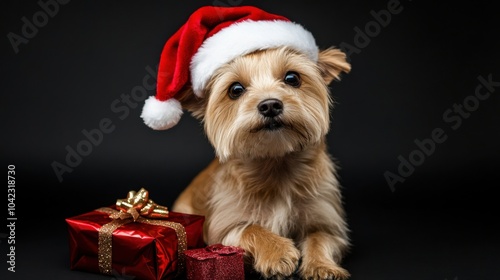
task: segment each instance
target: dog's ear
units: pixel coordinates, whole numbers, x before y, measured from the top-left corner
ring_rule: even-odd
[[[206,102],[205,98],[201,98],[195,95],[191,87],[189,87],[184,90],[178,94],[176,95],[176,99],[181,103],[182,107],[191,113],[194,117],[198,119],[202,119],[205,113],[206,103]]]
[[[325,79],[326,84],[330,84],[334,79],[340,80],[340,76],[341,72],[349,73],[351,69],[351,65],[346,61],[346,54],[340,50],[332,47],[324,50],[320,51],[318,59],[318,65],[320,69],[322,77]]]

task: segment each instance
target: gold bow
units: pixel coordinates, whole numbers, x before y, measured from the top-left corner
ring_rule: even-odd
[[[133,191],[129,191],[126,199],[118,199],[116,202],[116,208],[121,211],[112,215],[111,218],[116,219],[118,218],[123,219],[127,219],[131,217],[135,221],[141,216],[143,217],[156,219],[161,218],[167,218],[169,213],[168,208],[154,203],[152,199],[149,199],[149,193],[146,189],[142,188],[137,192]]]

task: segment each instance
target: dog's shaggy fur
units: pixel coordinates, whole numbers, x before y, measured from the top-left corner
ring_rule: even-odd
[[[184,107],[203,121],[206,134],[215,149],[217,158],[195,178],[174,203],[173,211],[204,215],[206,219],[204,231],[207,244],[219,243],[242,247],[246,252],[256,271],[267,277],[275,276],[279,278],[290,275],[296,270],[301,258],[299,272],[304,279],[346,279],[350,274],[338,264],[349,246],[348,233],[335,166],[327,151],[325,137],[329,129],[329,115],[332,102],[328,88],[331,81],[339,78],[340,73],[351,71],[345,56],[340,50],[332,48],[320,52],[318,61],[314,62],[300,53],[284,47],[259,51],[237,58],[217,70],[212,77],[202,98],[197,98],[189,89],[179,98]],[[240,83],[243,88],[241,96],[230,96],[231,86],[236,82]],[[276,106],[276,114],[266,115],[262,111],[269,108],[261,105],[264,100],[272,100],[269,106]],[[285,77],[292,72],[299,81],[286,81]]]

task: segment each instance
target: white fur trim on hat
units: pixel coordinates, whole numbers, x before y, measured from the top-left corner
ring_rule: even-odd
[[[172,127],[178,123],[183,113],[181,105],[179,101],[173,98],[163,101],[158,100],[155,96],[150,96],[145,102],[141,115],[141,117],[144,121],[144,123],[153,129],[158,130],[164,130],[168,129]]]
[[[283,20],[263,21],[257,21],[247,20],[241,22],[235,23],[221,30],[204,41],[202,45],[192,59],[190,64],[191,78],[194,93],[198,96],[202,97],[204,88],[214,72],[224,64],[229,62],[237,57],[250,53],[254,51],[284,46],[288,46],[306,54],[312,60],[317,61],[318,57],[318,48],[315,42],[313,35],[299,24]]]

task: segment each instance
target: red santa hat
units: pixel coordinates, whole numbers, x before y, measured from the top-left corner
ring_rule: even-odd
[[[238,57],[259,50],[287,46],[303,53],[316,62],[318,55],[318,48],[311,33],[298,24],[280,15],[271,14],[252,6],[230,7],[222,7],[206,6],[195,11],[186,22],[166,43],[161,54],[160,59],[157,80],[157,94],[146,99],[141,116],[147,125],[156,130],[165,130],[176,125],[183,113],[180,102],[175,99],[176,95],[188,86],[192,86],[194,94],[203,98],[205,88],[213,73],[220,67]]]

